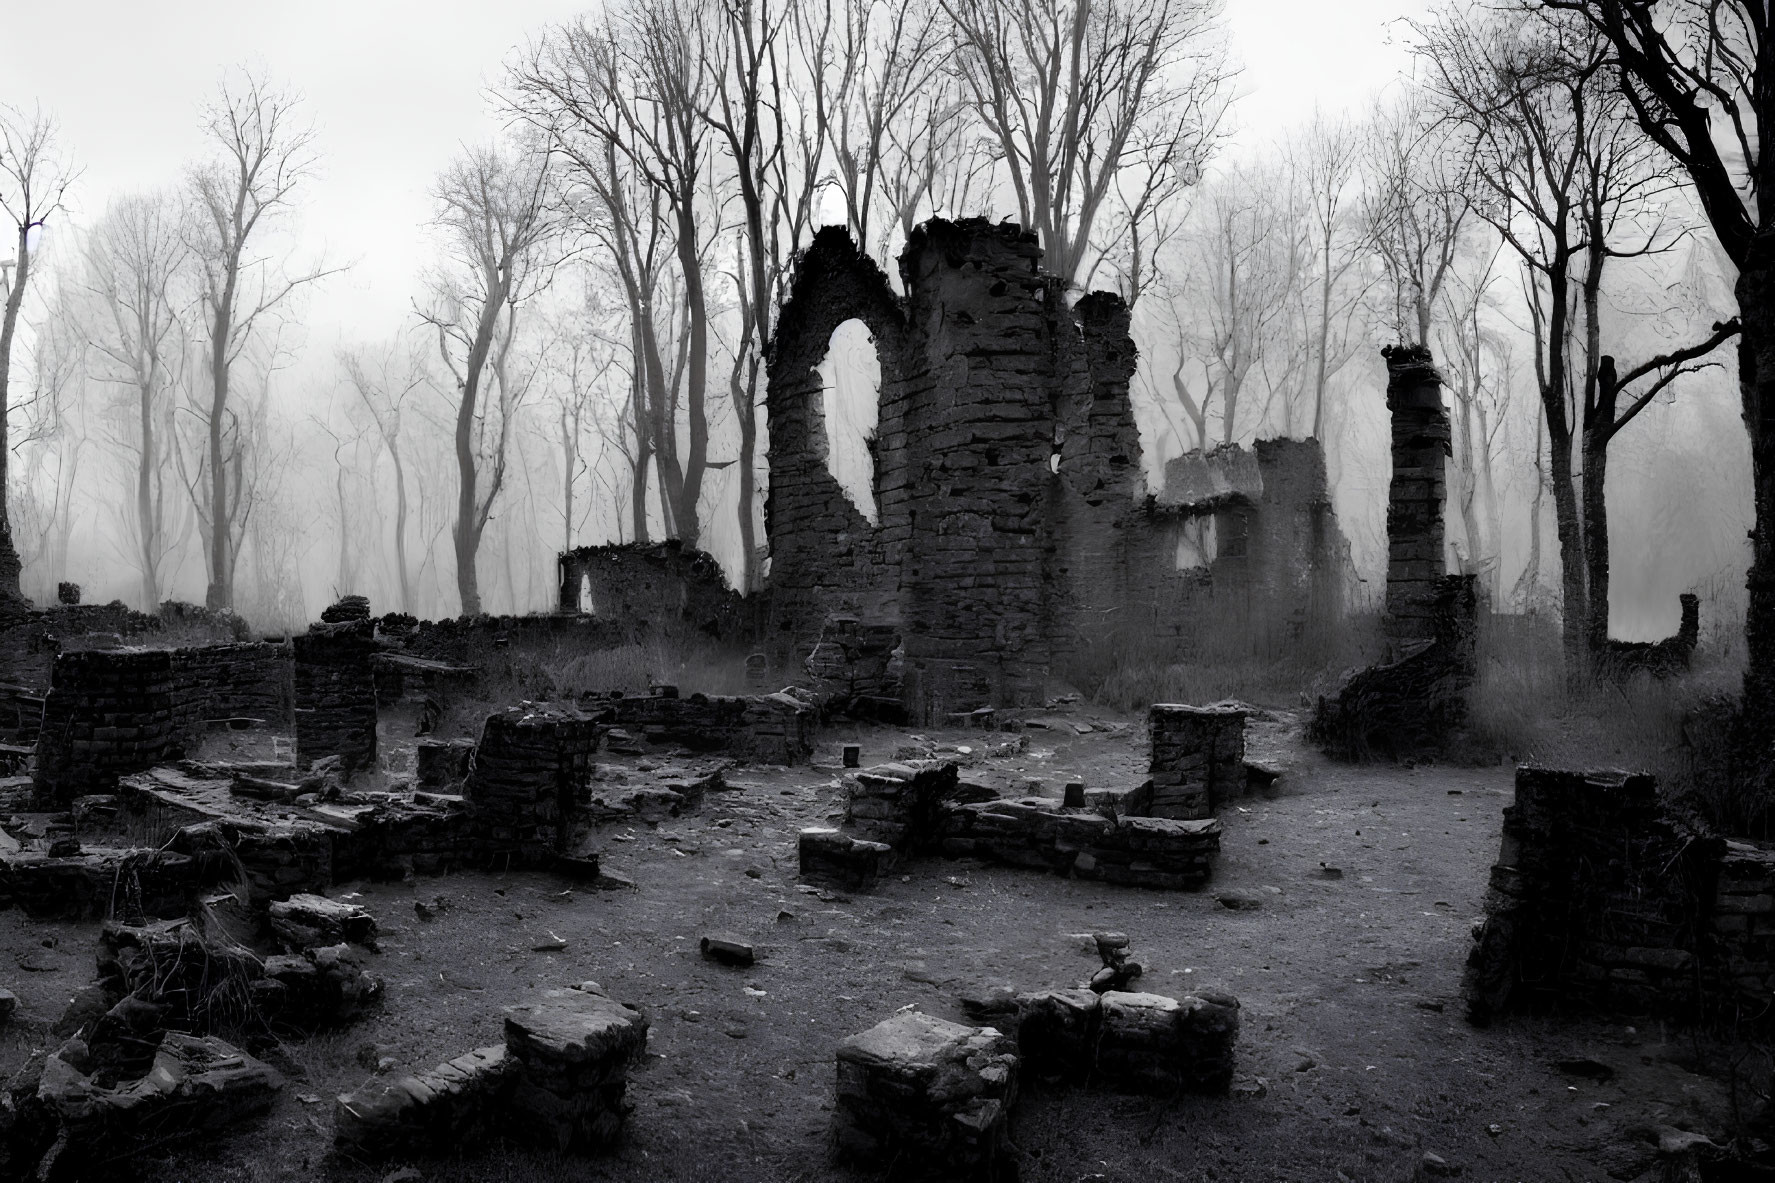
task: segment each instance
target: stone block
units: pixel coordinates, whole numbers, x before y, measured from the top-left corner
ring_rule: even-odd
[[[833,1123],[840,1154],[849,1160],[877,1163],[898,1159],[953,1176],[988,1172],[1004,1152],[1009,1113],[1017,1094],[1019,1059],[1012,1039],[991,1027],[971,1027],[905,1010],[867,1031],[844,1039],[837,1051],[837,1092]]]
[[[628,1110],[625,1096],[628,1071],[644,1050],[649,1023],[641,1009],[587,989],[548,990],[531,1000],[505,1008],[506,1048],[521,1069],[512,1094],[512,1123],[525,1141],[558,1151],[605,1148],[619,1135]]]

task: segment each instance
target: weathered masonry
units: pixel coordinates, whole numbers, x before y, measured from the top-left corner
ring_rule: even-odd
[[[904,298],[840,227],[821,230],[800,260],[771,351],[769,384],[770,486],[766,515],[771,554],[764,648],[776,670],[797,672],[835,618],[861,630],[892,629],[900,639],[900,696],[913,720],[930,721],[983,707],[1040,703],[1053,665],[1118,633],[1149,634],[1187,609],[1190,574],[1179,570],[1175,521],[1184,516],[1146,497],[1129,385],[1137,359],[1125,303],[1112,293],[1091,293],[1068,305],[1064,281],[1043,271],[1035,234],[1013,224],[933,219],[914,230],[899,262]],[[875,522],[857,507],[832,472],[820,366],[838,327],[859,319],[873,337],[881,373],[872,480]]]

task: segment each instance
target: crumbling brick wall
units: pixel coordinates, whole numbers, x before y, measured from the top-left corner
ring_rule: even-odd
[[[241,642],[226,644],[183,647],[173,651],[174,668],[188,709],[201,719],[252,718],[277,727],[290,723],[292,706],[292,650],[287,643]]]
[[[1775,849],[1721,840],[1661,804],[1651,776],[1612,772],[1578,772],[1524,766],[1517,770],[1514,803],[1504,809],[1502,844],[1462,985],[1471,1019],[1482,1022],[1501,1011],[1527,1005],[1570,1004],[1683,1018],[1731,1017],[1765,1026],[1775,980]]]
[[[1175,569],[1176,537],[1145,495],[1140,440],[1128,390],[1138,357],[1126,304],[1112,293],[1090,293],[1069,304],[1065,282],[1043,271],[1036,235],[1014,224],[934,219],[914,229],[899,260],[903,298],[841,228],[824,228],[800,258],[772,348],[768,392],[771,473],[765,518],[771,549],[765,650],[776,670],[796,677],[834,620],[854,621],[858,631],[897,633],[901,698],[909,716],[922,723],[988,706],[1014,706],[1042,700],[1051,667],[1120,633],[1139,635],[1162,622],[1175,632],[1186,594],[1202,580]],[[819,368],[836,328],[853,317],[868,325],[882,370],[872,479],[879,524],[871,526],[830,471]],[[1277,538],[1264,553],[1278,584],[1302,580],[1294,558],[1338,551],[1317,446],[1293,445],[1264,452],[1280,467],[1299,466],[1312,490],[1278,482]],[[853,683],[827,652],[815,672],[824,685]]]
[[[1043,271],[1035,234],[1010,224],[935,219],[915,229],[898,263],[906,297],[897,299],[880,269],[838,228],[823,229],[800,259],[773,345],[768,396],[772,469],[766,519],[771,545],[767,650],[777,668],[799,671],[833,617],[854,620],[862,630],[898,630],[902,700],[916,719],[1041,700],[1054,657],[1078,645],[1082,622],[1111,616],[1125,588],[1129,549],[1120,531],[1137,503],[1141,479],[1138,433],[1127,394],[1137,354],[1128,335],[1128,309],[1118,297],[1097,292],[1068,307],[1062,282]],[[839,324],[860,318],[874,337],[882,374],[872,487],[880,524],[872,527],[830,472],[818,367]],[[839,671],[822,668],[822,679],[845,682]]]
[[[710,555],[674,539],[654,544],[626,544],[582,547],[561,554],[558,559],[560,586],[559,610],[564,613],[584,613],[608,620],[634,635],[687,630],[718,640],[746,640],[754,632],[750,604],[729,586],[719,563]]]
[[[375,766],[377,747],[377,706],[373,657],[377,650],[373,621],[310,625],[308,633],[292,638],[294,669],[294,711],[297,767],[307,768],[324,756],[339,755],[346,775]]]
[[[120,777],[181,756],[197,744],[209,719],[253,717],[275,724],[288,719],[289,649],[276,643],[250,642],[169,649],[112,648],[61,653],[55,657],[36,742],[36,796],[45,803],[63,803],[80,794],[112,791]]]
[[[1218,601],[1215,625],[1242,624],[1251,636],[1293,636],[1308,619],[1335,619],[1344,610],[1350,566],[1349,550],[1332,506],[1322,447],[1317,440],[1265,439],[1250,447],[1226,445],[1173,458],[1167,463],[1165,485],[1145,509],[1145,524],[1155,543],[1148,558],[1132,566],[1152,581],[1135,598],[1150,614],[1150,628],[1160,635],[1188,635],[1210,601]],[[1177,570],[1177,554],[1186,531],[1215,539],[1204,566]]]
[[[65,804],[78,795],[112,791],[119,777],[181,754],[190,732],[171,650],[114,649],[60,654],[56,659],[36,750],[35,797],[44,806]]]
[[[766,650],[778,669],[797,670],[831,614],[857,618],[867,623],[898,622],[898,556],[906,544],[907,522],[899,508],[908,496],[906,462],[909,446],[903,412],[901,361],[905,323],[899,304],[882,270],[859,250],[843,228],[822,229],[797,260],[794,279],[770,347],[766,402],[770,442],[770,475],[764,518],[770,543],[769,605]],[[828,468],[830,442],[824,418],[820,369],[837,327],[852,318],[861,320],[875,340],[881,375],[880,411],[877,431],[875,493],[881,525],[873,528]]]

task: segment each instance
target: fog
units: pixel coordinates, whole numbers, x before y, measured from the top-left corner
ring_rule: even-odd
[[[11,358],[9,503],[27,594],[42,603],[70,580],[90,599],[223,601],[269,632],[299,626],[340,593],[432,617],[464,610],[461,444],[472,452],[478,606],[492,612],[547,610],[555,598],[553,555],[569,545],[683,535],[716,555],[738,587],[762,578],[768,427],[758,409],[747,498],[744,404],[763,407],[762,343],[797,247],[819,223],[847,223],[890,275],[907,226],[928,216],[1023,218],[1016,134],[995,130],[939,56],[879,3],[803,4],[774,64],[789,93],[781,114],[798,129],[741,158],[720,122],[746,99],[719,21],[692,3],[569,4],[531,0],[507,5],[139,6],[80,2],[10,14],[20,53],[0,93],[16,127],[50,119],[65,198],[28,237],[32,261]],[[1337,512],[1366,588],[1382,584],[1388,459],[1382,345],[1426,334],[1450,384],[1468,391],[1450,484],[1450,570],[1474,570],[1498,610],[1558,609],[1560,557],[1537,374],[1536,285],[1507,235],[1533,236],[1486,194],[1484,146],[1425,53],[1427,5],[1173,1],[1176,40],[1159,67],[1167,98],[1134,121],[1094,227],[1084,231],[1077,199],[1043,241],[1078,293],[1099,286],[1131,298],[1141,359],[1134,386],[1150,489],[1183,451],[1280,435],[1323,439]],[[1660,390],[1610,448],[1611,634],[1637,640],[1674,631],[1679,592],[1700,591],[1705,629],[1741,617],[1751,481],[1730,344]],[[1624,367],[1691,344],[1732,311],[1731,274],[1686,188],[1673,176],[1619,212],[1622,241],[1655,240],[1655,250],[1611,261],[1602,278],[1596,338]],[[245,301],[228,338],[230,406],[212,433],[214,304],[204,277],[226,253],[206,215],[204,176],[227,188],[230,144],[214,116],[239,110],[291,171],[240,252]],[[865,334],[841,330],[823,370],[833,470],[865,510],[877,371]],[[1449,255],[1419,322],[1409,306],[1424,284],[1387,244],[1407,229],[1399,205],[1452,193],[1476,203],[1436,245]],[[649,135],[665,82],[687,84],[696,158]],[[229,577],[217,592],[210,455],[227,469]],[[854,27],[865,69],[825,112],[811,79],[845,77],[840,27]],[[645,48],[662,30],[704,55],[684,76],[662,78]],[[750,255],[743,179],[764,185],[770,232]],[[146,277],[154,314],[121,294]],[[481,400],[459,436],[463,383]],[[144,210],[165,222],[148,250]],[[894,133],[868,139],[872,113]],[[634,308],[650,309],[651,346]]]

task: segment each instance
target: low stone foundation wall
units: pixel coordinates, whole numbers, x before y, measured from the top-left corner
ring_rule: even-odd
[[[335,1114],[335,1144],[355,1155],[376,1160],[398,1154],[444,1154],[477,1150],[500,1138],[554,1152],[604,1150],[619,1137],[629,1108],[626,1098],[627,1075],[644,1050],[649,1022],[639,1008],[610,999],[589,985],[541,992],[525,1002],[505,1008],[505,1044],[474,1050],[423,1073],[382,1079],[338,1098]]]
[[[755,762],[789,765],[803,764],[813,753],[816,718],[812,705],[786,692],[749,696],[713,696],[697,693],[678,698],[676,688],[661,687],[648,696],[617,693],[584,695],[578,702],[582,710],[603,722],[658,744],[676,744],[698,751],[724,751]]]
[[[1569,1004],[1694,1020],[1721,1018],[1766,1025],[1775,984],[1775,850],[1711,836],[1660,803],[1653,777],[1615,772],[1576,772],[1522,766],[1517,772],[1515,802],[1504,810],[1502,845],[1462,984],[1470,1018],[1481,1023],[1500,1011],[1524,1006]]]
[[[845,830],[811,826],[801,832],[798,847],[802,877],[846,890],[867,890],[905,853],[935,852],[954,857],[979,857],[1059,874],[1162,889],[1191,889],[1209,880],[1223,830],[1217,818],[1175,819],[1142,816],[1150,786],[1128,791],[1098,790],[1087,794],[1085,807],[1069,807],[1051,798],[1000,799],[985,789],[961,783],[953,762],[920,761],[877,766],[848,776]]]
[[[1211,878],[1213,862],[1219,851],[1222,828],[1217,818],[1179,819],[1133,816],[1110,817],[1087,809],[1068,809],[1048,797],[955,805],[946,815],[941,851],[955,857],[983,857],[1060,874],[1150,888],[1185,890],[1202,886]]]

